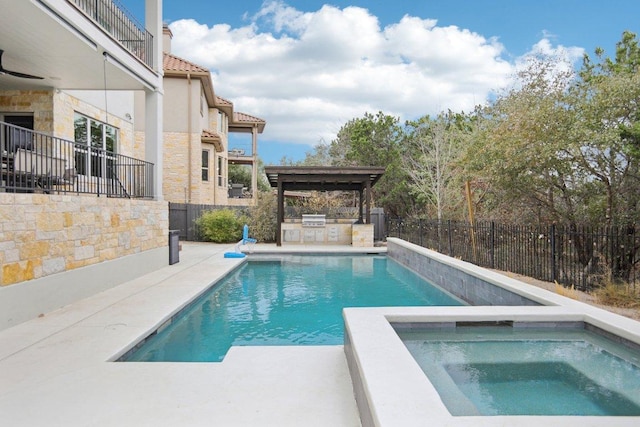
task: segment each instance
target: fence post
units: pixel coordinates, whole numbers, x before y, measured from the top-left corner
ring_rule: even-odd
[[[423,220],[421,219],[419,219],[419,246],[424,247],[423,242]]]
[[[491,220],[490,227],[490,268],[494,269],[495,267],[495,222]]]
[[[556,229],[555,224],[551,224],[549,232],[550,236],[550,242],[551,248],[550,252],[551,260],[551,281],[554,282],[557,280],[556,273],[557,275],[556,267],[557,269],[556,262]]]
[[[449,256],[453,257],[453,250],[452,237],[451,220],[448,220],[448,236],[449,252]]]

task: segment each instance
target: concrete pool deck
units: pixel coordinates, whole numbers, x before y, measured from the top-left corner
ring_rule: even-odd
[[[224,252],[233,251],[234,245],[184,243],[179,262],[0,332],[0,418],[2,425],[19,426],[147,426],[205,425],[234,426],[353,426],[372,425],[373,418],[360,418],[344,346],[286,347],[233,347],[222,363],[113,363],[142,338],[161,327],[177,312],[213,283],[240,264],[242,259],[224,257]],[[347,328],[356,333],[348,345],[364,363],[366,390],[373,398],[377,425],[391,426],[406,425],[513,425],[513,419],[490,417],[452,417],[444,413],[439,399],[428,386],[404,350],[398,353],[397,337],[380,336],[390,329],[390,322],[422,322],[433,316],[449,319],[468,316],[480,319],[518,315],[531,316],[550,315],[549,319],[586,319],[595,326],[614,324],[620,336],[638,337],[640,323],[458,261],[431,254],[432,259],[442,258],[462,272],[474,273],[490,283],[497,283],[552,307],[460,307],[453,311],[445,307],[353,309],[346,312]],[[385,253],[387,248],[371,248],[258,245],[252,248],[254,253],[308,253],[317,252],[356,253]],[[637,425],[638,418],[564,417],[561,424],[555,419],[549,424],[581,427],[587,425]],[[541,417],[518,417],[518,425],[540,425]]]
[[[233,250],[233,245],[183,243],[180,262],[0,332],[0,418],[6,426],[112,426],[176,426],[180,425],[261,426],[361,426],[343,346],[291,347],[233,347],[222,363],[114,363],[131,345],[157,328],[212,283],[238,265],[242,260],[223,258],[224,252]],[[301,252],[301,248],[278,248],[274,245],[255,245],[254,252]],[[363,252],[362,248],[334,247],[336,252]],[[304,252],[314,252],[314,247],[305,247]]]

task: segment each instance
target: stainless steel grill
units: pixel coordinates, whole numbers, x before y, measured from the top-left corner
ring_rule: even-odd
[[[326,216],[323,214],[302,214],[302,227],[325,227],[326,223]]]

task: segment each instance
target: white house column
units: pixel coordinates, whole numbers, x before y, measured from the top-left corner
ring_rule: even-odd
[[[163,174],[163,131],[162,127],[163,119],[163,97],[162,92],[157,90],[153,91],[145,90],[145,160],[154,164],[153,185],[155,200],[163,200],[162,190]]]
[[[258,164],[257,141],[257,132],[258,130],[256,124],[252,128],[252,152],[253,156],[252,171],[252,198],[257,201],[258,187]]]
[[[153,35],[153,68],[158,77],[155,90],[145,90],[145,160],[154,163],[154,172],[153,183],[155,200],[163,200],[162,188],[163,176],[163,64],[163,36],[162,13],[162,0],[145,0],[145,27]]]

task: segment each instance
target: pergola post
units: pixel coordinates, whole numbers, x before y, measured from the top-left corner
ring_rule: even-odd
[[[284,221],[284,189],[282,179],[278,177],[277,188],[277,223],[277,229],[276,242],[277,246],[282,246],[282,224]]]
[[[359,206],[358,204],[359,210],[359,217],[358,219],[359,223],[364,223],[364,209],[363,205],[364,199],[364,194],[363,189],[360,189],[359,192]]]
[[[370,208],[371,198],[371,184],[370,180],[367,180],[366,183],[366,224],[370,224],[371,222]]]

